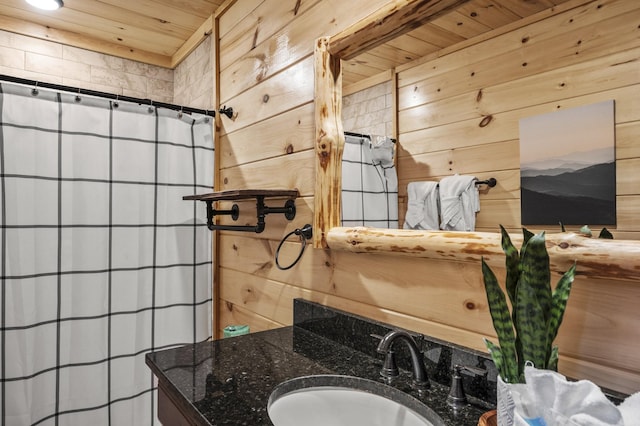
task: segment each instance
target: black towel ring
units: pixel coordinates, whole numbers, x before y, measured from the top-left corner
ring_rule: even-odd
[[[296,229],[285,236],[279,244],[276,251],[275,255],[275,259],[276,265],[280,270],[287,270],[293,267],[301,258],[303,254],[306,247],[307,241],[312,238],[312,225],[307,224],[301,229]],[[301,249],[296,259],[289,265],[284,267],[280,265],[278,258],[279,258],[279,252],[283,244],[290,236],[295,234],[299,236],[301,244]]]

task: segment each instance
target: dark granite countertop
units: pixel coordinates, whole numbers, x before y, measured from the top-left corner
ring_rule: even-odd
[[[388,326],[297,299],[294,326],[176,348],[147,354],[146,362],[166,390],[190,419],[202,425],[272,425],[267,412],[267,405],[270,394],[277,385],[292,378],[312,375],[335,374],[352,376],[381,381],[379,374],[383,359],[370,351],[378,343],[369,334],[385,333]],[[459,355],[448,347],[415,335],[425,351],[425,362],[431,378],[431,389],[422,395],[412,388],[410,373],[401,365],[401,376],[393,382],[392,386],[408,393],[426,404],[443,418],[446,425],[457,426],[476,426],[480,416],[493,407],[485,401],[495,401],[495,383],[487,382],[487,377],[482,378],[479,386],[475,378],[464,379],[470,403],[457,411],[447,405],[449,371],[438,371],[446,364],[445,370],[449,370],[451,362],[460,363]],[[461,355],[475,364],[489,365],[478,354],[472,352]],[[350,346],[358,346],[360,341],[363,347],[357,350]],[[398,363],[404,355],[398,350]],[[478,398],[470,396],[474,393],[479,394]]]

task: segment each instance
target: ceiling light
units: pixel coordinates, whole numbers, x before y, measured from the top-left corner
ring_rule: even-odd
[[[26,0],[28,3],[37,8],[45,10],[55,10],[63,6],[63,0]]]

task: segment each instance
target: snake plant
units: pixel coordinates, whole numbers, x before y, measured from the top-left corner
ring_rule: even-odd
[[[557,371],[558,355],[558,348],[553,344],[563,317],[575,274],[575,264],[562,276],[553,292],[550,285],[550,271],[549,258],[545,243],[544,231],[536,235],[523,228],[524,239],[520,252],[514,247],[506,230],[500,225],[502,235],[501,244],[506,257],[506,290],[511,306],[510,313],[505,295],[501,288],[495,275],[483,258],[482,267],[485,288],[495,331],[499,340],[499,346],[485,338],[485,343],[502,379],[508,383],[524,383],[524,364],[530,362],[537,368]]]

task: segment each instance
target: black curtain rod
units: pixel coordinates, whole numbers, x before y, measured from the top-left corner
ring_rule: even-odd
[[[0,75],[0,80],[36,87],[40,87],[77,94],[82,94],[110,99],[136,103],[144,105],[150,105],[183,112],[186,113],[196,113],[215,117],[215,110],[210,110],[198,109],[160,102],[156,102],[149,99],[144,99],[118,95],[110,93],[78,88],[26,79],[5,75]]]

